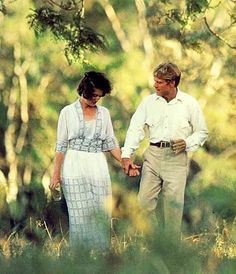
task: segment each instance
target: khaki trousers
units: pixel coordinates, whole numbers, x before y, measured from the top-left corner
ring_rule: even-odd
[[[185,152],[175,155],[171,148],[161,148],[154,146],[149,146],[144,154],[144,161],[142,171],[142,175],[138,197],[141,208],[149,213],[153,213],[156,209],[160,192],[162,192],[163,200],[163,205],[164,229],[179,237],[180,236],[183,211],[185,187],[186,186],[187,168],[187,153]]]

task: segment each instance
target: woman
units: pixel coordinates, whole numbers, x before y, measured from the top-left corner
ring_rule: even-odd
[[[60,113],[58,125],[56,151],[54,171],[50,186],[51,190],[55,189],[57,185],[61,183],[68,209],[69,217],[69,223],[70,243],[73,245],[81,243],[92,249],[106,250],[109,246],[110,239],[109,235],[110,219],[110,213],[103,214],[108,206],[109,196],[111,196],[111,183],[106,159],[103,151],[109,151],[116,160],[121,161],[120,149],[115,137],[109,112],[105,107],[96,105],[100,98],[111,92],[111,86],[110,82],[104,74],[99,72],[91,71],[85,74],[79,85],[77,90],[80,97],[77,101],[63,108]],[[134,169],[133,175],[137,175]],[[107,217],[101,219],[102,215]]]

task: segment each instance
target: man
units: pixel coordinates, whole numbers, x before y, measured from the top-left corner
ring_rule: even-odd
[[[160,64],[154,71],[154,87],[157,93],[147,96],[138,107],[131,120],[122,152],[122,163],[125,173],[134,176],[138,174],[137,166],[132,161],[130,157],[138,147],[140,142],[145,137],[144,128],[145,124],[149,131],[149,137],[150,145],[145,152],[140,187],[138,197],[141,208],[145,209],[149,213],[153,213],[156,209],[158,197],[161,191],[163,195],[164,225],[165,229],[178,237],[180,236],[183,211],[185,189],[187,173],[187,151],[192,151],[203,145],[207,137],[208,132],[203,114],[197,101],[191,96],[181,91],[178,87],[181,77],[181,73],[179,69],[175,64],[169,62]]]

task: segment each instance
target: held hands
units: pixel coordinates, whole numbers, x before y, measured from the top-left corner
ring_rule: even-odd
[[[128,176],[133,177],[141,175],[140,174],[139,169],[137,168],[130,168],[128,174]]]
[[[139,170],[141,167],[133,163],[130,158],[122,158],[122,166],[125,173],[126,174],[131,177],[138,176],[140,174]]]
[[[175,154],[177,154],[184,151],[186,148],[186,143],[183,139],[180,139],[176,140],[172,140],[171,142],[171,146]]]

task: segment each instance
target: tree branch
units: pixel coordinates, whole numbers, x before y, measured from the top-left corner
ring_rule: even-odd
[[[143,45],[145,52],[145,58],[144,65],[150,68],[151,64],[153,60],[153,47],[152,40],[149,34],[147,23],[145,16],[146,12],[146,8],[145,4],[143,0],[135,0],[135,2],[139,17],[139,24],[140,30],[142,33],[142,37]]]
[[[5,132],[4,137],[6,153],[6,158],[9,170],[7,178],[8,187],[6,195],[7,195],[7,202],[16,200],[17,195],[18,191],[18,158],[16,152],[15,146],[17,138],[16,133],[17,123],[15,118],[16,114],[17,103],[18,93],[17,95],[19,81],[18,77],[16,77],[19,72],[19,60],[21,56],[19,44],[14,44],[14,62],[15,60],[14,69],[15,74],[13,77],[13,85],[10,91],[9,96],[8,102],[7,121],[8,126]]]
[[[122,28],[121,25],[120,21],[113,7],[110,3],[109,0],[100,0],[100,2],[105,11],[106,14],[108,18],[112,25],[112,27],[119,41],[122,48],[125,52],[127,52],[129,51],[131,47],[129,42],[127,38],[125,33]]]
[[[30,65],[28,61],[25,60],[21,65],[21,47],[18,43],[15,46],[15,73],[18,78],[19,87],[20,95],[20,110],[21,122],[19,134],[16,139],[16,143],[15,148],[16,153],[20,153],[25,143],[26,136],[28,129],[29,120],[28,107],[28,85],[26,77],[26,73]]]
[[[47,0],[48,3],[52,5],[54,5],[60,8],[61,9],[69,11],[76,10],[78,10],[78,6],[76,2],[77,1],[71,0],[72,1],[68,1],[66,2],[68,3],[63,5],[61,1],[61,4],[60,4],[53,0]],[[79,1],[82,2],[82,6],[83,6],[83,2],[85,1],[81,0]]]
[[[0,170],[0,182],[4,187],[6,191],[7,189],[7,180],[3,172]]]
[[[207,21],[206,17],[203,18],[206,26],[210,33],[213,35],[228,46],[229,47],[232,49],[236,50],[236,46],[233,46],[230,44],[222,37],[210,28],[210,27]]]

